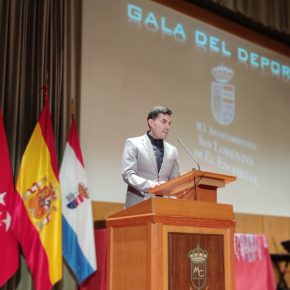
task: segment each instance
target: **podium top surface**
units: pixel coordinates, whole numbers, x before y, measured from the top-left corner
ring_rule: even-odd
[[[168,181],[165,183],[150,190],[149,192],[153,194],[162,195],[174,195],[179,192],[188,190],[194,186],[209,186],[214,188],[218,188],[223,187],[227,184],[236,180],[235,176],[226,175],[215,173],[203,171],[195,170],[191,170],[193,171],[188,172]]]
[[[232,205],[224,204],[220,204],[209,202],[203,202],[191,200],[185,200],[170,198],[166,198],[156,197],[144,201],[109,216],[107,220],[122,219],[122,218],[148,216],[162,216],[181,217],[202,219],[215,220],[233,220],[234,218],[233,209]]]

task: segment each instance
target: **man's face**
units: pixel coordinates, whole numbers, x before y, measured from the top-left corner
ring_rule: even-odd
[[[148,123],[150,127],[150,132],[151,136],[157,139],[165,139],[167,136],[170,129],[171,121],[171,116],[167,114],[159,114],[157,118],[155,120],[151,119],[148,120]]]

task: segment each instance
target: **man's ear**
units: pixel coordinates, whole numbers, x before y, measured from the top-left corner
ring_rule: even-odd
[[[151,128],[153,124],[153,119],[149,119],[148,121],[148,125],[150,129]]]

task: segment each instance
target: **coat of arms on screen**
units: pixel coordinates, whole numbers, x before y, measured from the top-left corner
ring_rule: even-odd
[[[223,65],[218,66],[213,68],[211,72],[215,80],[211,84],[211,109],[214,117],[217,122],[223,125],[229,125],[233,121],[235,113],[235,86],[229,83],[232,79],[234,75],[233,69],[227,67]]]
[[[190,260],[191,264],[190,275],[191,273],[191,281],[192,287],[190,287],[190,289],[195,288],[193,289],[202,290],[206,286],[207,278],[207,265],[208,253],[207,251],[202,249],[198,244],[196,248],[189,251],[188,256]]]

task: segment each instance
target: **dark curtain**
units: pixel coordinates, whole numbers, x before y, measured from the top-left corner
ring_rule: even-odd
[[[212,2],[216,3],[229,9],[239,14],[241,14],[249,18],[253,21],[259,23],[280,33],[286,34],[290,35],[290,0],[261,0],[257,1],[249,0],[209,0]]]
[[[81,0],[0,0],[0,9],[0,105],[2,109],[15,178],[17,177],[17,172],[21,158],[36,123],[44,101],[41,89],[44,84],[48,84],[52,118],[58,157],[60,162],[66,140],[68,128],[70,124],[70,104],[72,97],[75,101],[77,118],[79,114],[80,92],[81,17]]]
[[[60,164],[63,153],[71,118],[71,99],[74,99],[77,120],[79,119],[80,91],[81,20],[82,12],[82,0],[0,0],[0,105],[3,113],[4,123],[6,130],[12,165],[15,181],[17,177],[18,170],[22,156],[42,109],[44,100],[41,88],[47,83],[49,90],[51,112],[54,131],[57,156]],[[30,277],[22,257],[20,270],[7,284],[0,288],[5,290],[20,289],[31,289],[32,285]],[[59,283],[54,289],[63,289],[63,283]],[[66,289],[74,289],[72,285]]]

